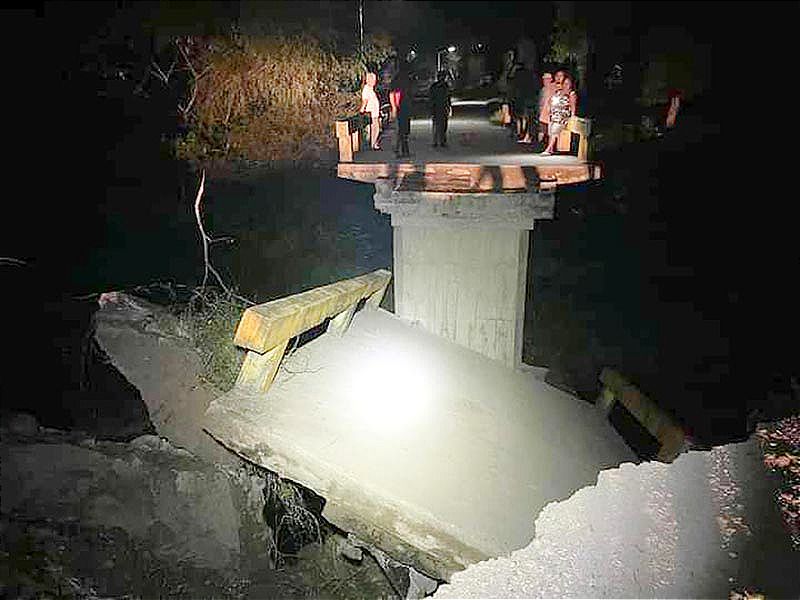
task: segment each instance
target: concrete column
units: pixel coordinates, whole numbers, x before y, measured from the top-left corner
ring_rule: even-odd
[[[482,193],[460,193],[421,191],[397,191],[390,180],[376,182],[375,207],[391,216],[394,235],[394,260],[395,312],[399,317],[418,324],[427,330],[514,368],[521,364],[525,290],[527,275],[529,233],[537,218],[553,218],[554,192]]]

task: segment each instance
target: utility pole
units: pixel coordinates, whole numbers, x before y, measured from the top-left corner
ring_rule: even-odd
[[[358,0],[358,10],[359,32],[359,49],[362,60],[364,59],[363,34],[363,0]]]

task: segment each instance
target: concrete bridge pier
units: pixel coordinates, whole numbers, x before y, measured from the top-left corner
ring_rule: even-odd
[[[376,209],[391,216],[394,248],[393,262],[395,314],[403,319],[418,324],[428,331],[514,368],[521,364],[528,259],[529,235],[536,219],[552,219],[555,189],[521,190],[510,192],[434,191],[406,186],[391,179],[377,179],[374,200]]]

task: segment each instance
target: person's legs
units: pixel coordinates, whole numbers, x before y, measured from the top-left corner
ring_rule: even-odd
[[[380,123],[380,117],[379,113],[373,113],[371,116],[372,119],[370,127],[371,137],[371,149],[379,149]]]
[[[408,138],[410,133],[410,117],[406,115],[398,115],[399,152],[400,156],[408,156],[409,154]]]
[[[434,114],[432,119],[433,125],[433,146],[437,148],[440,144],[441,136],[441,129],[442,125],[440,115]]]
[[[400,135],[400,156],[405,157],[410,155],[408,143],[408,134],[404,133]]]
[[[524,143],[532,143],[532,135],[534,122],[532,118],[532,113],[530,107],[526,107],[524,118],[523,136],[521,141]]]
[[[447,136],[448,120],[448,116],[445,112],[441,119],[441,135],[440,144],[443,148],[447,146]]]
[[[548,130],[548,123],[540,120],[538,123],[539,129],[537,137],[539,142],[546,145],[548,136],[547,134]]]
[[[560,132],[563,128],[563,124],[551,122],[549,126],[548,135],[548,143],[545,149],[542,154],[551,154],[555,151],[555,147],[559,137]]]

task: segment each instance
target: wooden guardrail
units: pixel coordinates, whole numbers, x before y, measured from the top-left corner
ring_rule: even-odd
[[[370,137],[369,131],[365,131],[367,127],[372,127],[371,116],[369,113],[360,113],[349,117],[340,118],[335,121],[335,132],[338,142],[339,158],[339,162],[352,162],[356,152],[360,151],[362,142],[369,144]]]
[[[586,161],[588,157],[589,144],[588,140],[591,133],[591,119],[574,116],[569,119],[566,126],[559,136],[557,146],[557,150],[561,152],[569,152],[571,149],[571,144],[572,134],[577,134],[579,137],[577,156],[581,161]]]
[[[661,445],[656,459],[665,462],[671,462],[685,449],[687,442],[684,430],[673,418],[615,370],[604,367],[601,373],[600,380],[603,385],[597,404],[608,416],[615,402],[620,402],[645,429],[658,440]]]
[[[377,271],[248,308],[243,314],[236,331],[234,341],[236,345],[246,349],[247,353],[234,387],[246,393],[265,393],[273,381],[290,339],[320,324],[330,317],[327,332],[340,336],[345,333],[361,300],[366,299],[366,306],[377,309],[382,300],[391,277],[391,272],[384,270]]]
[[[576,133],[579,137],[577,156],[581,161],[587,161],[589,152],[589,137],[591,134],[591,119],[574,116],[569,119],[566,127],[562,130],[557,143],[557,150],[560,152],[569,152],[571,148],[572,135]],[[509,104],[504,102],[501,106],[500,120],[502,125],[509,125],[512,121],[512,117]]]

